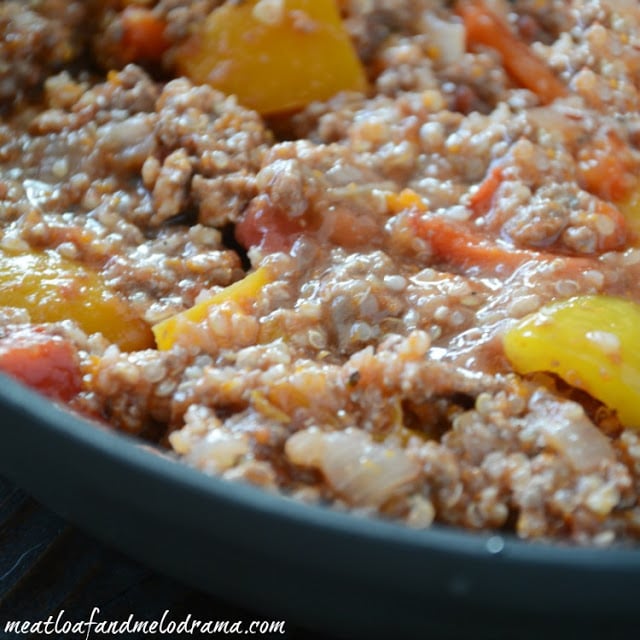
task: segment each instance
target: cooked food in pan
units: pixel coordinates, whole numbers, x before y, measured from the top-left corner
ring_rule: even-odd
[[[640,538],[640,6],[632,0],[156,0],[4,0],[0,7],[0,368],[90,419],[160,443],[202,472],[250,483],[289,497],[426,528],[436,521],[469,529],[513,532],[521,537],[607,546]]]

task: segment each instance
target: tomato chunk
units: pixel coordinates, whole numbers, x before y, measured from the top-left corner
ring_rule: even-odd
[[[134,6],[127,6],[123,12],[122,17],[122,49],[121,53],[124,60],[128,62],[145,61],[159,61],[169,44],[164,34],[166,23],[155,15],[150,9]]]
[[[49,335],[32,326],[19,329],[0,339],[0,370],[52,399],[67,402],[76,396],[81,389],[82,378],[77,353],[73,345],[67,340],[59,336]]]
[[[263,251],[267,253],[282,251],[289,251],[297,238],[304,232],[308,225],[307,217],[290,218],[285,211],[274,205],[268,196],[259,196],[253,200],[243,217],[236,226],[235,233],[237,241],[245,248],[258,247]]]

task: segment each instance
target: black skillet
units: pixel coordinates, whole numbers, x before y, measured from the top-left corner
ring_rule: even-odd
[[[201,474],[139,442],[82,421],[11,380],[0,378],[0,472],[34,495],[40,501],[105,542],[156,569],[234,603],[318,631],[360,638],[510,638],[634,637],[638,632],[640,601],[640,549],[589,549],[526,543],[507,536],[473,534],[437,526],[427,531],[411,530],[392,524],[308,506],[243,485],[232,484]]]

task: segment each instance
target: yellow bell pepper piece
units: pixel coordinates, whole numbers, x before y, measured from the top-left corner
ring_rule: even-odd
[[[30,252],[15,254],[0,251],[0,306],[23,308],[29,312],[31,320],[36,323],[45,323],[73,319],[88,334],[99,332],[122,349],[128,351],[145,349],[153,346],[153,338],[149,326],[131,308],[126,301],[108,288],[99,274],[82,265],[63,258],[52,252]]]
[[[640,305],[631,301],[604,295],[589,295],[576,297],[549,305],[521,321],[507,332],[503,342],[506,355],[516,371],[522,374],[544,371],[555,373],[569,384],[585,391],[616,411],[624,426],[640,428]]]
[[[156,324],[152,328],[158,349],[163,350],[168,350],[177,342],[177,338],[185,322],[200,323],[206,319],[210,308],[228,301],[233,301],[241,305],[255,299],[262,288],[272,280],[269,270],[265,267],[261,267],[254,272],[224,289],[210,298],[201,302],[186,310],[170,317]]]
[[[300,108],[315,100],[324,100],[343,90],[364,91],[367,85],[365,73],[341,20],[335,0],[247,0],[240,3],[228,2],[212,11],[202,26],[178,52],[176,58],[178,70],[196,83],[207,83],[225,93],[236,95],[240,103],[266,115]]]

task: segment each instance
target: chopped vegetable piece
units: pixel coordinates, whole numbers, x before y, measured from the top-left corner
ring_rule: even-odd
[[[495,194],[503,180],[503,168],[499,165],[495,165],[488,173],[484,180],[479,184],[477,189],[471,196],[469,200],[469,208],[473,211],[474,217],[479,217],[487,213],[491,208]]]
[[[241,103],[264,114],[282,112],[302,107],[313,101],[326,99],[343,90],[364,91],[367,85],[364,71],[340,19],[335,0],[249,0],[241,3],[228,2],[212,11],[202,27],[177,54],[177,63],[180,71],[198,83],[207,83],[228,94],[235,94]]]
[[[503,275],[511,272],[526,262],[535,261],[542,263],[561,259],[570,270],[575,272],[596,267],[591,258],[555,254],[548,251],[535,251],[513,247],[503,241],[492,237],[481,228],[467,222],[451,220],[437,214],[427,214],[428,209],[424,199],[411,189],[405,189],[398,193],[388,193],[386,198],[389,211],[395,214],[405,210],[413,213],[413,224],[417,236],[427,241],[435,258],[453,266],[467,270],[474,268],[484,272],[499,272]],[[599,201],[596,210],[590,214],[600,216],[600,225],[608,230],[608,235],[599,238],[598,251],[607,251],[617,249],[624,245],[630,234],[629,225],[617,206],[604,201]],[[479,190],[484,192],[476,204],[484,206],[491,188],[497,188],[503,172],[497,168],[489,173]]]
[[[587,473],[597,471],[603,461],[611,463],[615,462],[615,454],[609,438],[588,418],[582,406],[574,402],[562,401],[549,395],[547,391],[537,390],[531,398],[530,405],[534,419],[531,423],[540,430],[547,445],[565,457],[578,472]]]
[[[464,22],[468,45],[482,45],[496,49],[502,56],[504,68],[517,83],[535,93],[543,104],[549,103],[557,98],[567,95],[567,89],[545,64],[525,43],[521,41],[518,37],[501,18],[490,10],[482,0],[461,0],[456,7]]]
[[[638,166],[629,145],[612,133],[605,136],[599,136],[588,144],[582,145],[577,154],[579,182],[584,189],[609,202],[621,202],[627,198],[637,183]]]
[[[596,204],[594,212],[587,214],[597,216],[596,221],[596,225],[599,229],[601,235],[598,236],[597,251],[607,251],[621,249],[626,245],[630,234],[629,226],[625,217],[617,206],[609,202],[600,199]]]
[[[254,389],[250,395],[253,406],[255,407],[257,411],[267,418],[284,424],[289,424],[291,421],[291,417],[274,404],[260,391]]]
[[[23,308],[29,312],[31,320],[35,323],[44,323],[72,319],[88,334],[100,332],[109,340],[117,344],[124,350],[137,350],[153,346],[153,337],[148,326],[123,299],[108,289],[100,275],[81,265],[65,259],[52,252],[32,252],[15,255],[0,251],[0,306]]]
[[[325,476],[330,486],[352,504],[372,506],[382,504],[398,490],[412,482],[419,475],[419,467],[416,461],[412,459],[402,450],[378,444],[365,431],[351,428],[341,432],[325,433],[314,427],[293,433],[284,446],[286,455],[294,464],[319,468]]]
[[[630,240],[632,244],[637,246],[640,240],[640,183],[630,193],[626,198],[617,203],[617,207],[624,217],[631,236]]]
[[[81,390],[82,378],[77,354],[72,344],[60,336],[49,335],[31,326],[19,329],[0,339],[0,370],[53,399],[68,402]]]
[[[184,322],[199,323],[206,319],[210,308],[226,301],[233,301],[241,305],[246,305],[246,303],[255,299],[262,288],[272,280],[271,275],[267,267],[261,267],[251,274],[229,286],[210,298],[195,305],[188,309],[154,325],[152,329],[155,336],[158,349],[169,350],[177,341],[177,337]]]
[[[441,216],[433,215],[423,215],[415,218],[415,227],[418,236],[428,241],[434,256],[448,263],[464,269],[477,268],[483,271],[512,271],[526,262],[532,260],[543,261],[546,255],[530,251],[517,249],[485,237],[467,225],[449,220]]]
[[[150,9],[134,5],[130,5],[125,8],[122,14],[122,43],[121,60],[128,62],[138,62],[143,61],[158,62],[169,44],[164,34],[166,26],[165,21],[156,16]]]
[[[553,372],[571,385],[583,390],[616,411],[622,423],[627,426],[640,428],[640,309],[640,305],[631,301],[602,295],[576,297],[546,306],[517,324],[504,336],[505,353],[516,371],[523,374],[541,371]]]
[[[423,212],[427,211],[427,205],[421,196],[411,189],[406,188],[398,193],[392,192],[388,193],[386,197],[387,206],[394,215],[404,210],[413,210]]]
[[[251,203],[237,224],[235,230],[235,238],[244,248],[259,247],[263,252],[268,253],[280,251],[288,252],[295,241],[305,230],[307,221],[305,216],[294,218],[290,217],[286,211],[272,203],[271,199],[266,196],[257,196]]]

